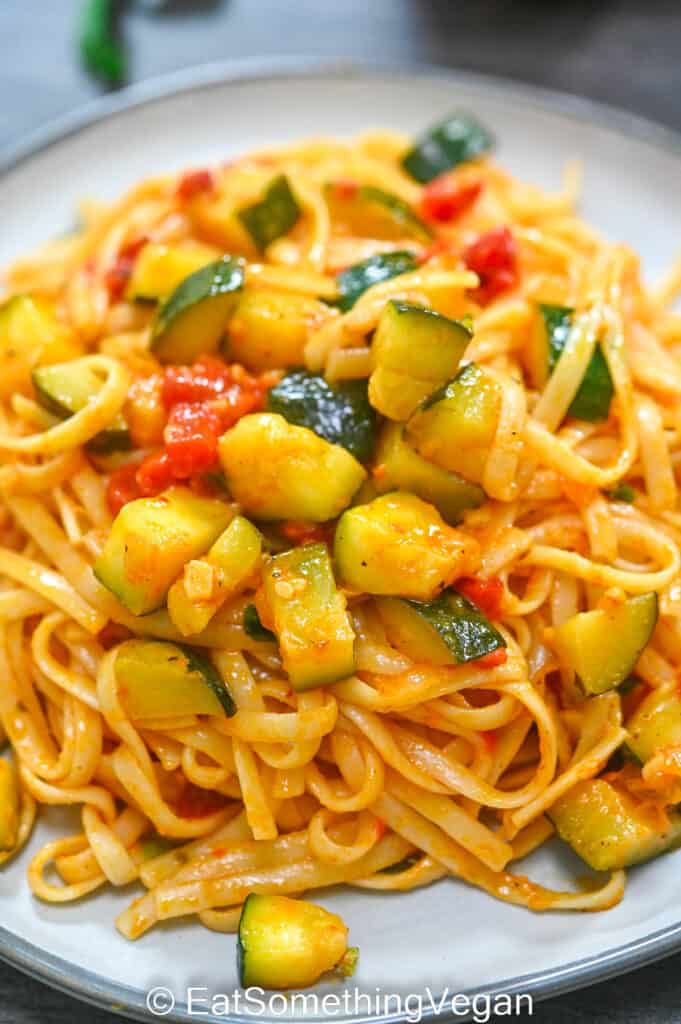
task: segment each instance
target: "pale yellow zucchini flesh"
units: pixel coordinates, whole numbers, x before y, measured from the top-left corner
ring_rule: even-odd
[[[657,595],[652,592],[632,597],[620,604],[577,614],[556,628],[554,635],[555,645],[563,662],[574,670],[583,689],[589,694],[600,694],[619,685],[629,676],[651,637],[657,621],[658,609]]]

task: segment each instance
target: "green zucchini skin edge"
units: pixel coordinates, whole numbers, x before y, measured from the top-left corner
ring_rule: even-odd
[[[263,625],[260,619],[256,606],[253,604],[249,604],[244,608],[243,623],[245,632],[253,639],[261,641],[276,642],[276,637],[274,633]]]
[[[199,269],[182,281],[158,310],[153,330],[151,344],[152,350],[161,348],[163,336],[176,319],[198,303],[226,294],[239,291],[243,288],[245,280],[244,260],[229,256],[224,257]]]
[[[281,379],[267,394],[267,411],[280,414],[292,424],[308,428],[330,443],[345,447],[359,462],[366,462],[372,457],[377,437],[377,416],[368,399],[366,380],[347,381],[332,385],[322,376],[302,370],[294,370]]]
[[[236,713],[237,709],[230,692],[212,663],[205,654],[193,647],[182,644],[176,644],[187,659],[187,668],[189,672],[198,672],[219,701],[227,717],[233,717]]]
[[[241,926],[247,916],[247,912],[249,907],[249,903],[256,894],[254,893],[249,893],[244,901],[239,921],[239,927],[237,933],[236,949],[237,963],[237,970],[240,983],[243,987],[246,983],[245,977],[246,959],[246,950],[242,941],[241,930]]]
[[[589,422],[593,422],[608,418],[612,398],[614,394],[614,387],[608,366],[599,342],[592,355],[579,388],[568,409],[568,415]],[[552,373],[562,353],[570,331],[574,312],[573,308],[556,305],[540,304],[540,311],[544,321],[548,347],[548,370]]]
[[[427,131],[402,158],[402,166],[409,175],[420,183],[424,184],[462,163],[476,159],[493,149],[495,140],[491,133],[472,115],[462,112],[458,112],[451,115]]]
[[[471,318],[457,319],[445,315],[435,310],[413,303],[393,299],[388,301],[400,315],[414,313],[425,318],[435,326],[439,324],[445,324],[459,330],[463,337],[466,344],[473,338],[474,334]]]
[[[417,263],[413,254],[405,249],[392,252],[375,255],[346,269],[336,276],[340,297],[331,303],[344,312],[350,310],[363,293],[370,287],[381,282],[417,269]]]
[[[476,363],[468,363],[460,369],[454,377],[437,389],[423,401],[418,411],[424,412],[436,405],[440,402],[450,397],[452,393],[450,389],[458,382],[467,380],[480,372]],[[466,325],[461,323],[462,328],[466,330]]]
[[[430,504],[434,505],[448,524],[454,525],[460,522],[466,509],[479,507],[485,500],[485,493],[481,487],[466,480],[458,474],[447,471],[420,456],[404,437],[404,427],[399,424],[389,424],[383,426],[383,434],[379,440],[376,455],[377,464],[383,463],[387,470],[386,487],[381,486],[379,491],[405,490],[414,494]]]
[[[501,634],[474,604],[451,587],[430,602],[406,601],[408,605],[418,612],[435,631],[459,664],[475,660],[506,646],[506,642]]]
[[[116,452],[126,452],[132,450],[133,446],[126,422],[120,412],[110,425],[86,442],[85,447],[88,451],[98,454],[108,454]],[[47,411],[64,420],[76,414],[83,406],[79,408],[71,408],[62,401],[59,401],[51,391],[45,379],[53,370],[52,366],[34,368],[32,375],[32,381],[38,403]]]
[[[427,241],[433,238],[434,233],[430,226],[420,218],[412,206],[396,195],[372,185],[363,185],[358,188],[357,197],[364,202],[377,204],[391,215],[395,224],[399,225],[422,241]],[[334,186],[333,182],[326,186],[326,190],[332,190]]]
[[[411,206],[399,197],[374,186],[362,186],[359,191],[360,197],[383,206],[394,216],[395,220],[414,232],[423,239],[429,239],[433,237],[433,231],[415,212]]]
[[[286,176],[282,174],[275,177],[268,186],[262,199],[238,211],[238,217],[260,251],[265,250],[272,242],[288,233],[295,225],[302,214]]]

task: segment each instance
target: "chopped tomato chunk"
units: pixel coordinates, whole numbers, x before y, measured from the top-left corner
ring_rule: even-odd
[[[488,579],[477,577],[463,577],[456,582],[456,589],[466,597],[491,619],[499,619],[501,615],[504,591],[503,582],[497,577],[492,577]]]
[[[449,174],[443,174],[433,180],[424,187],[420,204],[420,214],[426,220],[445,223],[453,220],[468,210],[478,198],[482,189],[482,182],[476,181],[465,183],[459,182]]]
[[[167,408],[181,402],[199,402],[218,397],[234,383],[236,367],[231,366],[216,357],[205,356],[190,366],[168,366],[165,370],[162,383],[162,399]],[[248,383],[255,382],[253,378],[248,377]]]
[[[214,188],[214,178],[212,172],[206,169],[201,169],[188,172],[182,175],[176,189],[176,194],[179,199],[186,200],[190,199],[199,193],[210,191]]]
[[[464,251],[463,258],[466,266],[478,275],[480,284],[473,294],[474,299],[482,305],[486,305],[501,293],[514,287],[518,281],[517,250],[515,239],[507,226],[503,226],[492,230],[480,236]]]
[[[172,475],[177,479],[187,479],[193,475],[203,473],[215,467],[218,461],[218,440],[223,430],[221,416],[209,403],[180,403],[172,408],[164,433],[165,452],[169,462]]]
[[[110,476],[107,487],[107,502],[112,515],[117,515],[121,508],[129,502],[138,498],[141,494],[136,478],[138,464],[131,464],[114,471]]]
[[[161,388],[162,401],[168,409],[180,403],[191,403],[206,402],[212,399],[223,400],[224,411],[238,410],[236,418],[256,408],[262,408],[264,403],[264,392],[272,385],[268,375],[252,376],[239,364],[227,364],[215,357],[205,356],[190,366],[168,366],[164,373]],[[247,404],[242,396],[248,396]]]
[[[137,470],[136,481],[141,496],[152,497],[158,494],[168,487],[173,481],[172,467],[166,451],[162,450],[146,457]]]
[[[236,385],[227,391],[211,405],[220,416],[223,431],[234,425],[241,417],[249,413],[264,409],[264,393],[258,390],[245,390]]]
[[[204,356],[191,366],[167,366],[161,376],[134,382],[130,394],[130,402],[135,412],[135,401],[151,393],[159,409],[154,409],[154,424],[160,429],[165,421],[162,433],[163,447],[145,458],[142,463],[113,473],[109,482],[108,499],[112,513],[116,514],[125,503],[140,497],[155,496],[178,480],[185,481],[198,493],[215,494],[216,488],[203,476],[218,466],[218,441],[220,436],[246,414],[264,408],[266,392],[278,378],[278,374],[267,373],[254,377],[238,364],[228,364],[216,357]]]
[[[508,657],[506,648],[502,647],[494,651],[475,659],[475,664],[480,667],[489,668],[494,668],[506,663]]]

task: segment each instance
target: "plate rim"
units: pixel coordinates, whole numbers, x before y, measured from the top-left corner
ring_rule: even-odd
[[[356,58],[294,56],[275,58],[247,58],[207,63],[153,77],[94,100],[50,121],[0,150],[0,182],[27,161],[98,123],[171,97],[240,82],[337,76],[352,79],[390,77],[441,78],[464,84],[490,96],[519,101],[525,107],[551,112],[637,140],[681,158],[681,131],[607,103],[510,78],[434,64],[410,61],[366,62]],[[681,918],[676,922],[629,942],[560,966],[503,980],[495,984],[462,991],[468,998],[527,994],[538,1001],[602,982],[669,956],[681,949]],[[156,1019],[146,1006],[145,991],[113,981],[45,950],[0,926],[0,961],[80,1001],[123,1016],[147,1022]],[[194,1018],[180,1001],[164,1018],[172,1024],[189,1024]],[[466,1021],[471,1017],[440,1014],[429,1008],[423,1014],[422,1021]],[[251,1024],[253,1015],[234,1014],[227,1018],[201,1014],[205,1021],[228,1021]],[[404,1024],[406,1013],[395,1013],[381,1018],[382,1024]],[[342,1024],[364,1024],[370,1017],[341,1017]]]

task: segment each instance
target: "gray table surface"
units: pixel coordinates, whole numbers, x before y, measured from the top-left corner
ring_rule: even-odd
[[[618,105],[681,129],[681,3],[677,0],[576,0],[553,3],[543,0],[330,0],[171,0],[161,15],[132,10],[124,23],[131,53],[131,81],[210,61],[273,55],[353,56],[371,61],[422,61],[502,75],[572,92]],[[102,90],[81,71],[74,56],[74,26],[81,0],[0,0],[0,151],[44,123],[98,96]],[[536,1005],[533,1020],[555,1024],[674,1024],[681,1021],[681,955],[622,978]],[[114,1016],[82,1005],[0,964],[0,1024],[47,1024],[69,1020],[77,1024],[113,1024]]]

